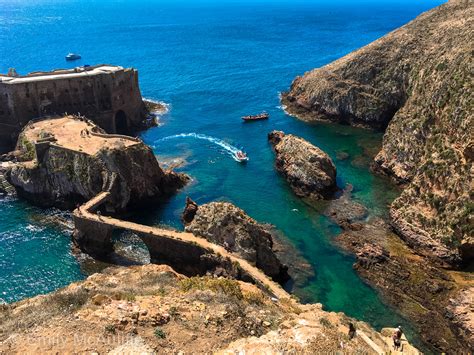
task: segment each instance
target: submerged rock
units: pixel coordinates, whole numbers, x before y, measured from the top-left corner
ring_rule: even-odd
[[[276,169],[285,176],[296,195],[314,200],[331,197],[337,189],[336,180],[336,168],[330,157],[322,150],[299,137],[279,131],[274,131],[268,134],[268,138],[274,149],[276,154]]]
[[[351,197],[353,188],[352,185],[347,185],[342,194],[339,198],[330,201],[328,206],[323,213],[329,217],[344,229],[349,229],[356,230],[362,228],[361,222],[365,220],[368,215],[368,211],[365,206],[355,201]]]
[[[31,123],[21,133],[16,149],[21,152],[22,162],[17,163],[11,170],[9,176],[10,181],[16,188],[20,196],[42,206],[54,206],[62,208],[71,208],[90,199],[102,191],[111,191],[111,197],[107,207],[109,211],[121,211],[130,205],[144,202],[173,192],[184,185],[188,179],[185,175],[162,170],[149,147],[139,140],[131,137],[106,134],[91,122],[77,117],[67,116],[66,117],[49,119]]]
[[[289,279],[288,268],[280,262],[273,250],[273,240],[271,235],[265,227],[257,222],[247,215],[244,211],[230,203],[222,202],[214,202],[198,206],[189,199],[183,215],[186,231],[202,237],[212,242],[223,246],[228,250],[238,255],[244,259],[254,264],[268,275],[278,282],[283,283]]]

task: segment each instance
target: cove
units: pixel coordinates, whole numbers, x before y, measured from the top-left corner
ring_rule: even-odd
[[[0,72],[7,72],[9,67],[15,67],[19,73],[88,64],[107,63],[136,67],[139,71],[143,96],[170,104],[170,112],[161,118],[161,126],[142,133],[143,140],[152,146],[159,159],[185,161],[179,169],[194,177],[194,183],[155,210],[142,211],[135,218],[148,223],[165,224],[181,229],[179,218],[187,194],[199,203],[222,199],[233,202],[258,221],[271,223],[299,249],[315,269],[316,277],[295,292],[304,302],[322,302],[327,310],[341,311],[368,322],[377,328],[406,323],[379,298],[376,292],[362,282],[352,269],[353,258],[340,252],[331,242],[340,229],[317,211],[307,206],[293,195],[286,183],[274,170],[274,157],[266,138],[269,131],[277,129],[303,137],[330,154],[337,166],[340,186],[350,183],[354,186],[354,198],[368,207],[372,215],[385,216],[388,205],[397,194],[393,186],[368,171],[371,158],[381,144],[382,134],[360,129],[324,123],[308,125],[284,114],[277,95],[288,88],[295,76],[325,64],[370,42],[409,21],[420,13],[441,3],[437,0],[420,3],[391,1],[336,4],[332,1],[235,3],[136,1],[48,1],[22,2],[7,0],[0,4],[0,44],[4,50],[0,59]],[[17,200],[0,200],[0,298],[8,302],[50,291],[84,277],[80,264],[70,252],[70,231],[44,222],[43,215],[56,215],[58,211],[37,209]],[[234,161],[225,148],[212,141],[190,137],[162,140],[180,134],[201,134],[246,151],[251,159],[245,166]],[[240,116],[264,111],[271,113],[270,121],[243,124]],[[72,51],[80,53],[83,58],[75,63],[64,63],[64,55]]]

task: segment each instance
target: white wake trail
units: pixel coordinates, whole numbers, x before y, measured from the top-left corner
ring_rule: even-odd
[[[182,138],[192,138],[204,140],[208,141],[217,145],[221,147],[229,153],[229,154],[234,160],[239,161],[236,156],[236,153],[241,150],[220,139],[202,134],[194,133],[183,133],[177,134],[159,139],[154,142],[155,144],[161,142],[173,139]]]

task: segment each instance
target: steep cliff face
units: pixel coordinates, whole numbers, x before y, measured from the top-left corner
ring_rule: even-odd
[[[413,21],[378,40],[324,67],[309,72],[294,81],[290,91],[282,96],[289,112],[304,120],[328,119],[379,128],[387,127],[381,152],[376,157],[374,167],[408,186],[391,207],[392,224],[397,231],[413,248],[438,260],[452,264],[472,259],[474,255],[472,212],[474,134],[472,96],[472,66],[474,5],[472,1],[454,0],[421,15]]]
[[[258,223],[250,217],[242,210],[230,203],[220,202],[214,202],[198,206],[189,199],[183,216],[186,224],[185,230],[199,236],[203,237],[212,242],[223,246],[245,259],[253,263],[276,281],[283,283],[289,279],[288,268],[280,262],[273,249],[273,243],[272,236],[264,226]],[[191,209],[194,213],[189,213]]]
[[[27,126],[20,136],[17,148],[21,155],[23,162],[16,164],[11,170],[9,178],[21,196],[41,205],[71,208],[90,199],[100,192],[106,190],[111,192],[112,196],[109,207],[114,210],[123,210],[130,204],[139,203],[171,192],[182,186],[186,181],[185,177],[161,169],[150,148],[139,141],[125,137],[104,135],[92,123],[76,118],[66,117],[36,122]]]

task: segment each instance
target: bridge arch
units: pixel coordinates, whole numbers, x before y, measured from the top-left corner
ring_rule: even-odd
[[[150,263],[150,253],[148,247],[139,235],[126,229],[117,228],[112,231],[111,240],[113,247],[113,251],[110,258],[116,263],[122,265],[141,265]]]

